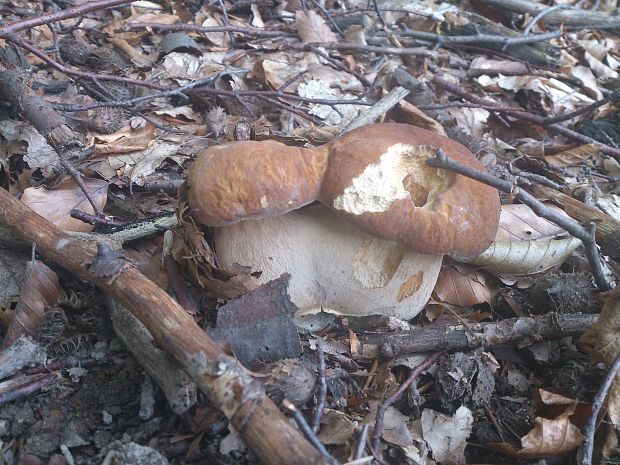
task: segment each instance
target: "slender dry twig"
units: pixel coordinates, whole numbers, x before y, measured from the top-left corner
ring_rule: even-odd
[[[458,173],[493,187],[503,192],[514,195],[517,199],[532,209],[537,215],[547,219],[565,230],[573,236],[582,240],[595,282],[600,291],[607,291],[610,287],[606,280],[595,239],[595,225],[591,222],[585,226],[549,208],[532,195],[517,186],[514,181],[502,180],[489,174],[463,165],[447,157],[444,151],[440,149],[436,151],[436,158],[430,158],[425,162],[430,166]]]
[[[296,408],[294,404],[287,399],[283,399],[282,406],[294,419],[300,429],[309,441],[331,465],[339,465],[339,462],[329,453],[308,424],[300,411]]]
[[[545,9],[539,12],[530,22],[524,30],[523,33],[524,36],[528,36],[531,31],[536,24],[547,15],[555,11],[563,9],[580,9],[572,5],[568,5],[558,4]]]
[[[451,44],[497,44],[502,45],[506,48],[545,41],[560,37],[562,32],[558,31],[528,36],[509,37],[497,35],[480,33],[473,35],[452,36],[448,35],[442,35],[420,31],[407,30],[396,33],[404,37],[410,37],[421,40],[432,42],[438,45]]]
[[[315,412],[312,423],[312,429],[315,434],[319,432],[321,419],[322,417],[326,399],[327,392],[326,371],[325,357],[321,342],[319,339],[317,339],[316,350],[318,365],[318,377],[317,381],[319,386],[319,392]]]
[[[549,117],[544,118],[544,123],[546,124],[559,123],[557,122],[567,121],[583,114],[587,113],[608,103],[615,99],[620,95],[620,91],[615,91],[601,99],[579,109],[572,112],[566,114]]]
[[[620,149],[604,144],[594,139],[555,123],[551,124],[546,123],[545,118],[534,114],[522,111],[506,111],[500,110],[498,105],[494,111],[547,128],[570,139],[577,141],[583,144],[593,144],[597,146],[601,152],[620,160]],[[471,102],[487,105],[494,103],[474,95],[458,86],[436,76],[430,81],[442,88]]]
[[[354,129],[373,123],[378,118],[384,115],[384,114],[395,106],[411,92],[403,87],[395,87],[387,94],[369,108],[362,111],[342,130],[342,134],[346,133]]]
[[[401,385],[397,391],[389,397],[378,407],[375,422],[375,428],[373,434],[372,445],[375,455],[377,454],[379,450],[381,433],[383,426],[383,422],[385,413],[389,407],[399,400],[402,395],[420,374],[431,366],[444,351],[438,351],[426,357],[422,363],[412,370],[408,377]]]
[[[297,35],[281,31],[243,26],[233,26],[229,25],[223,26],[212,26],[206,27],[189,24],[184,24],[180,23],[174,24],[167,24],[131,21],[124,27],[115,32],[120,32],[135,29],[143,29],[148,28],[164,32],[178,32],[183,31],[203,33],[226,32],[237,33],[257,37],[271,37],[294,36]]]
[[[70,66],[63,65],[52,59],[45,53],[19,37],[13,34],[7,34],[6,39],[30,52],[51,66],[66,74],[78,76],[94,80],[118,82],[133,85],[159,90],[165,90],[162,86],[156,83],[134,79],[113,75],[87,72]]]
[[[338,33],[341,37],[344,36],[344,33],[339,26],[334,20],[327,9],[326,9],[316,0],[311,0],[314,4],[323,14],[330,23],[332,26]]]
[[[583,456],[582,465],[591,465],[593,452],[594,438],[598,416],[611,385],[618,372],[620,371],[620,352],[616,357],[616,358],[605,379],[594,399],[592,406],[592,411],[584,430],[585,438],[583,448]]]
[[[446,56],[437,53],[437,51],[431,50],[426,47],[406,47],[406,48],[365,45],[349,43],[339,43],[315,42],[314,43],[298,44],[283,44],[282,47],[297,50],[311,51],[313,48],[320,47],[329,50],[343,50],[352,52],[375,53],[402,55],[421,56],[431,58],[443,58]]]
[[[0,383],[0,405],[29,395],[51,384],[56,379],[57,375],[53,373],[46,374],[29,375],[14,379],[13,379]]]
[[[187,98],[184,92],[191,89],[204,86],[211,83],[221,77],[233,74],[246,74],[247,70],[226,70],[218,74],[208,78],[198,80],[176,88],[168,89],[131,99],[119,100],[108,100],[101,102],[97,102],[79,105],[75,104],[67,104],[57,103],[53,104],[54,109],[61,111],[72,112],[84,111],[99,108],[132,108],[141,103],[158,98],[175,96],[180,95]]]
[[[356,460],[362,458],[363,456],[370,424],[366,423],[368,424],[364,424],[361,430],[357,445],[355,454],[353,458]]]
[[[42,25],[60,21],[83,15],[89,12],[116,6],[128,5],[134,2],[131,0],[98,0],[93,2],[84,3],[78,6],[51,13],[29,18],[23,21],[16,22],[0,27],[0,37],[5,38],[14,33]]]

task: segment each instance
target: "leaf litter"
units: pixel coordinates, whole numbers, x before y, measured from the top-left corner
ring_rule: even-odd
[[[620,217],[618,169],[620,134],[617,115],[620,63],[617,32],[585,20],[568,28],[551,13],[537,20],[530,35],[558,32],[553,38],[525,43],[492,42],[483,37],[522,38],[523,30],[547,3],[523,2],[526,11],[497,10],[492,0],[473,1],[473,7],[426,0],[411,2],[197,2],[176,0],[168,7],[147,1],[88,14],[23,30],[20,36],[39,50],[59,50],[52,62],[68,64],[69,74],[24,50],[33,88],[63,114],[93,153],[70,161],[81,174],[86,188],[107,216],[87,223],[71,216],[73,208],[97,216],[78,183],[62,171],[58,154],[17,109],[5,113],[0,121],[0,173],[4,187],[65,231],[112,233],[105,219],[127,224],[167,212],[178,212],[179,229],[126,246],[128,260],[115,253],[91,267],[105,279],[119,279],[124,266],[144,267],[157,283],[176,297],[203,328],[218,332],[223,344],[254,372],[275,399],[293,398],[308,420],[318,419],[318,437],[341,463],[376,454],[384,463],[437,464],[534,462],[547,457],[577,458],[587,431],[575,412],[589,412],[601,379],[619,354],[617,291],[602,296],[594,287],[580,242],[508,195],[502,197],[502,218],[496,241],[486,254],[467,264],[446,258],[428,310],[409,323],[386,318],[311,315],[295,329],[284,284],[275,282],[256,289],[254,277],[262,272],[239,262],[229,269],[220,267],[210,231],[195,224],[179,187],[199,150],[230,141],[275,139],[289,145],[312,146],[331,139],[398,84],[411,92],[402,102],[376,116],[377,122],[399,121],[445,134],[470,148],[493,174],[519,176],[531,183],[551,183],[580,202],[603,212],[614,226]],[[233,427],[204,399],[176,418],[162,396],[156,396],[152,418],[137,420],[141,399],[147,397],[142,368],[113,334],[103,295],[61,270],[48,268],[38,257],[26,272],[27,254],[11,246],[0,262],[2,289],[0,321],[5,348],[21,333],[37,338],[51,356],[59,378],[36,397],[21,393],[25,382],[5,388],[19,399],[0,405],[0,455],[9,464],[20,454],[32,463],[101,463],[113,455],[151,457],[152,463],[207,461],[223,463],[255,463]],[[468,351],[450,348],[448,334],[457,327],[469,331],[481,321],[502,321],[546,314],[552,322],[598,312],[604,309],[596,325],[565,334],[560,341],[543,340],[528,320],[530,347],[506,344]],[[364,358],[363,334],[385,335],[414,328],[444,329],[445,342],[429,341],[427,351],[447,349],[385,412],[378,450],[358,445],[373,436],[378,407],[402,385],[423,356]],[[620,391],[617,377],[606,399],[605,422],[597,429],[598,460],[617,461]],[[3,24],[51,12],[48,4],[29,0],[2,11]],[[577,2],[583,16],[615,10],[616,1]],[[534,400],[540,395],[561,397],[560,410],[534,409]],[[485,104],[453,94],[433,80],[438,77],[458,86],[467,94],[482,98]],[[613,256],[604,256],[607,275],[612,281],[620,269]],[[542,197],[548,208],[571,215],[566,206]],[[326,367],[320,370],[316,336],[321,338]],[[543,118],[543,124],[535,124],[523,113]],[[76,68],[97,77],[71,74]],[[317,385],[327,382],[324,400]],[[599,234],[612,235],[598,223]]]

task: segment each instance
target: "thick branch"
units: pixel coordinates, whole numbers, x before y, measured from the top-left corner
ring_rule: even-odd
[[[266,395],[263,389],[235,359],[223,353],[218,345],[206,335],[188,314],[165,292],[132,266],[126,266],[116,278],[96,276],[89,266],[98,254],[90,243],[76,240],[14,198],[6,191],[0,189],[0,220],[27,242],[36,244],[38,252],[54,262],[95,285],[122,304],[145,325],[158,345],[176,359],[211,401],[223,412],[261,461],[266,464],[324,464],[325,460],[301,435],[298,431],[291,428],[287,420]]]

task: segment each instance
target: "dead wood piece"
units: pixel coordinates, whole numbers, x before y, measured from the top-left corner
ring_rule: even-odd
[[[550,24],[558,24],[563,23],[564,25],[579,26],[590,25],[594,28],[599,27],[620,27],[620,17],[611,15],[607,13],[589,10],[567,9],[553,11],[544,16],[545,23]],[[510,11],[525,14],[525,13],[535,15],[548,8],[548,5],[530,0],[474,0],[474,2],[493,7],[503,11]]]
[[[562,207],[567,214],[579,222],[586,222],[591,221],[596,223],[596,235],[597,243],[601,244],[608,238],[620,235],[620,222],[596,208],[588,205],[568,195],[551,188],[533,183],[527,187],[529,192],[539,198],[548,200]]]
[[[460,12],[456,24],[444,25],[445,33],[452,35],[467,35],[476,36],[481,34],[522,40],[526,40],[527,37],[500,24],[474,13],[464,12]],[[537,65],[543,66],[556,67],[560,64],[559,59],[561,52],[559,47],[543,42],[537,42],[533,43],[525,43],[511,46],[509,50],[510,55],[520,60]],[[480,41],[479,44],[483,47],[501,52],[506,51],[506,44],[501,42],[494,43],[487,41]]]
[[[23,336],[18,339],[8,348],[0,351],[0,380],[12,375],[24,367],[28,365],[44,363],[47,357],[45,350],[36,343],[28,336]]]
[[[262,463],[279,465],[326,464],[324,457],[307,442],[299,432],[291,427],[287,420],[266,395],[259,383],[233,358],[223,353],[220,348],[171,297],[134,267],[126,267],[116,279],[106,281],[96,277],[86,266],[96,258],[96,248],[87,242],[76,240],[36,213],[4,190],[0,190],[0,221],[19,235],[26,242],[36,244],[39,253],[78,276],[94,284],[125,307],[145,325],[157,345],[176,359],[213,403],[221,410]]]
[[[450,351],[458,351],[469,350],[479,347],[487,347],[497,345],[517,345],[521,347],[530,345],[541,340],[557,339],[582,333],[596,322],[598,315],[585,315],[579,314],[563,315],[552,314],[536,317],[527,317],[508,319],[498,322],[471,325],[469,329],[460,326],[438,327],[433,326],[396,333],[359,335],[360,344],[359,355],[365,358],[375,358],[379,356],[392,357],[398,355],[435,351],[443,349]]]
[[[169,358],[167,354],[154,344],[152,336],[140,321],[125,308],[117,302],[108,298],[106,304],[110,311],[112,321],[115,332],[125,345],[160,388],[166,397],[172,410],[179,415],[185,412],[197,402],[197,390],[196,385],[183,370]]]

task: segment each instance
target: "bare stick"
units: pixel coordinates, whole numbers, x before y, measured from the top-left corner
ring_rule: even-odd
[[[552,313],[551,314],[533,317],[510,318],[495,322],[489,322],[472,325],[467,329],[461,325],[447,326],[432,325],[406,331],[364,334],[359,337],[360,346],[357,354],[366,359],[375,359],[379,357],[391,357],[442,350],[450,352],[471,350],[481,347],[492,347],[498,345],[509,345],[522,347],[529,344],[582,334],[586,330],[594,325],[599,315],[568,314],[564,315]]]
[[[112,7],[131,4],[133,0],[97,0],[49,14],[46,14],[30,18],[23,21],[16,22],[0,27],[0,37],[6,38],[8,35],[38,26],[71,18],[83,15],[89,12]]]
[[[561,36],[562,32],[558,31],[528,36],[509,37],[497,35],[480,33],[473,35],[452,36],[448,35],[442,35],[420,31],[407,30],[396,34],[406,37],[411,37],[422,40],[433,42],[439,45],[448,44],[494,44],[503,45],[505,49],[514,46],[530,44],[550,40]]]
[[[404,381],[396,392],[389,397],[378,407],[377,411],[373,436],[372,446],[376,454],[379,452],[380,440],[384,417],[388,407],[395,403],[409,387],[418,376],[432,365],[443,352],[444,351],[439,351],[427,356],[422,363],[412,370],[408,378]]]
[[[326,399],[327,392],[326,371],[325,357],[321,342],[320,340],[317,340],[316,352],[318,363],[318,377],[319,391],[315,414],[314,415],[312,425],[312,429],[315,434],[319,432],[320,426],[320,422],[322,417]]]
[[[295,406],[294,404],[287,399],[284,399],[282,406],[293,418],[299,427],[307,438],[323,456],[327,461],[329,463],[333,465],[338,465],[339,462],[330,454],[318,438],[299,410]]]
[[[593,452],[594,438],[597,418],[612,383],[617,374],[620,370],[620,352],[616,357],[616,358],[604,381],[596,395],[592,407],[592,411],[585,428],[585,438],[583,448],[583,456],[582,465],[591,465]]]
[[[258,28],[243,26],[233,26],[229,25],[223,26],[210,26],[206,27],[189,24],[184,24],[180,23],[174,24],[168,24],[132,21],[131,21],[121,30],[143,29],[147,28],[164,32],[174,32],[187,31],[203,33],[224,32],[229,32],[242,34],[257,37],[270,37],[295,36],[295,34],[288,33],[283,31],[271,30],[263,28]]]
[[[266,395],[263,389],[235,359],[223,353],[221,347],[207,335],[175,300],[131,265],[123,266],[118,277],[98,276],[90,265],[100,256],[92,244],[75,239],[33,211],[6,191],[0,188],[0,221],[20,236],[27,243],[35,242],[39,253],[78,276],[96,285],[124,306],[144,324],[151,334],[156,344],[171,355],[191,377],[214,405],[219,407],[261,462],[276,465],[301,465],[309,463],[323,464],[325,460],[298,431],[291,427],[288,421]]]
[[[520,201],[531,208],[536,214],[556,224],[573,236],[582,240],[595,282],[600,291],[608,291],[610,287],[606,280],[596,244],[594,222],[585,226],[549,208],[533,196],[524,190],[516,186],[514,181],[502,180],[489,174],[463,165],[447,157],[444,151],[440,149],[436,153],[436,158],[427,159],[426,163],[430,166],[458,173],[493,187],[503,192],[513,195]]]
[[[568,138],[584,144],[595,144],[602,152],[620,160],[620,149],[604,144],[594,139],[567,128],[559,124],[547,124],[546,118],[523,111],[503,111],[498,108],[496,111],[524,121],[527,121],[532,123],[549,129]],[[494,103],[477,96],[476,96],[465,90],[461,87],[435,76],[432,82],[442,88],[471,102],[487,105]]]
[[[342,134],[346,133],[354,129],[373,123],[378,118],[383,115],[397,104],[411,92],[403,87],[395,87],[371,107],[363,111],[354,119],[350,122],[342,132]]]
[[[563,9],[575,9],[580,10],[572,5],[566,5],[558,4],[545,9],[539,12],[530,22],[524,30],[523,33],[524,36],[528,36],[531,31],[536,24],[542,19],[546,16],[555,11]]]

